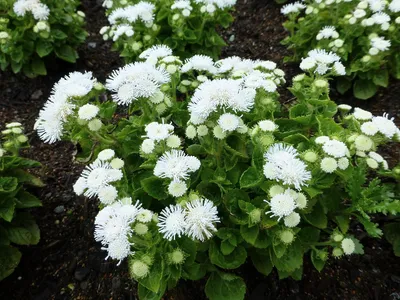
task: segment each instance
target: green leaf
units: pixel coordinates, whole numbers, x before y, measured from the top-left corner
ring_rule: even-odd
[[[149,273],[146,277],[142,278],[136,278],[137,281],[147,289],[155,293],[159,294],[159,293],[163,294],[165,290],[162,290],[162,287],[166,288],[166,286],[163,282],[164,268],[164,263],[162,259],[157,259],[152,265],[150,269]]]
[[[380,69],[382,70],[378,70],[373,73],[373,83],[378,86],[387,87],[389,82],[389,73],[387,69]]]
[[[327,226],[327,219],[326,215],[322,206],[318,201],[313,208],[313,209],[311,213],[303,215],[307,222],[316,227],[321,229],[325,229]]]
[[[190,29],[184,29],[183,34],[184,32],[184,36],[187,41],[196,41],[197,39],[197,37],[194,31]]]
[[[339,125],[331,118],[326,118],[319,116],[317,116],[317,118],[319,133],[322,135],[326,135],[328,136],[333,135],[337,133],[341,133],[343,130],[343,128]]]
[[[44,57],[48,55],[52,52],[53,48],[53,47],[52,43],[43,40],[39,40],[36,45],[36,52],[39,56],[40,57]]]
[[[349,90],[351,88],[352,84],[351,80],[348,79],[344,77],[337,77],[336,80],[337,83],[336,86],[337,91],[341,94],[343,94]]]
[[[245,188],[249,188],[257,186],[263,179],[263,176],[258,171],[255,167],[249,167],[242,175],[240,178],[240,185],[241,189]]]
[[[68,37],[67,34],[66,34],[62,31],[58,29],[52,29],[51,31],[51,35],[56,39],[66,39]]]
[[[47,73],[45,65],[43,61],[39,58],[34,58],[32,61],[31,68],[33,73],[39,75],[46,75]]]
[[[395,222],[393,223],[385,224],[384,227],[384,234],[389,243],[391,243],[393,247],[394,253],[396,256],[400,257],[400,222]]]
[[[18,186],[18,182],[17,178],[13,177],[0,177],[0,192],[7,193],[14,191],[17,187]]]
[[[226,269],[236,269],[245,262],[247,257],[247,253],[244,247],[240,246],[240,245],[236,247],[234,251],[228,255],[223,255],[219,248],[220,248],[215,241],[211,241],[209,252],[210,261],[221,268]]]
[[[163,294],[161,293],[156,293],[148,289],[142,285],[140,284],[138,284],[138,295],[140,300],[158,300],[162,298]]]
[[[320,230],[316,228],[312,227],[303,227],[298,234],[299,237],[304,244],[311,244],[315,243],[319,241],[320,234]]]
[[[213,272],[209,278],[206,284],[205,288],[206,296],[211,300],[241,300],[245,298],[246,288],[245,284],[241,278],[235,275],[226,273],[218,272]]]
[[[20,157],[10,156],[5,156],[7,157],[3,157],[4,166],[4,170],[12,169],[17,168],[25,168],[40,167],[41,165],[39,162],[32,160]],[[0,180],[1,182],[1,178]]]
[[[43,187],[45,184],[37,177],[22,169],[12,169],[7,171],[7,174],[18,179],[18,182],[21,183],[32,185],[38,187]]]
[[[11,242],[20,245],[34,245],[38,243],[40,239],[40,232],[38,227],[35,221],[32,216],[28,213],[19,213],[15,219],[9,224],[4,224],[8,236]]]
[[[359,215],[356,215],[358,220],[364,227],[368,234],[372,237],[378,238],[382,236],[383,232],[382,231],[378,226],[379,226],[378,224],[374,223],[367,219]]]
[[[321,260],[318,255],[318,253],[314,250],[312,250],[311,253],[311,259],[312,263],[314,266],[318,271],[319,272],[321,272],[325,265],[326,260]]]
[[[19,62],[19,63],[13,60],[11,62],[11,68],[14,73],[19,73],[22,68],[22,63]]]
[[[188,147],[186,151],[189,155],[196,156],[208,154],[207,153],[205,149],[202,145],[197,144],[193,144]]]
[[[169,196],[168,195],[164,186],[164,180],[154,176],[141,180],[141,185],[146,193],[147,193],[152,197],[156,199],[161,200],[165,199]]]
[[[335,216],[336,223],[337,223],[339,227],[342,232],[342,233],[346,234],[349,228],[350,222],[350,217],[347,215],[337,215],[339,216]]]
[[[303,249],[300,241],[297,239],[288,246],[287,246],[285,254],[281,258],[277,258],[275,254],[271,252],[271,260],[274,266],[280,271],[292,273],[293,272],[301,267],[303,263]]]
[[[18,265],[22,256],[20,252],[17,248],[10,246],[1,245],[0,248],[0,281],[2,280],[11,274]]]
[[[268,276],[271,272],[273,268],[273,265],[270,258],[269,254],[263,250],[262,251],[256,250],[257,251],[252,251],[250,254],[251,259],[255,268],[262,274],[266,276]]]
[[[224,255],[228,255],[232,253],[236,247],[237,246],[232,245],[228,240],[225,240],[221,242],[221,246],[220,246],[222,254]]]
[[[13,218],[15,208],[16,204],[15,199],[12,197],[2,196],[3,198],[0,203],[0,218],[2,218],[8,222],[11,222]]]
[[[236,155],[244,158],[248,158],[246,147],[246,145],[244,139],[236,135],[230,135],[226,140],[227,144],[226,147],[227,151],[234,155]]]
[[[56,55],[60,58],[66,61],[71,63],[75,63],[78,56],[75,50],[71,47],[67,45],[64,45],[59,48],[56,48],[55,51]]]
[[[353,88],[353,93],[356,98],[364,100],[370,98],[375,95],[377,91],[377,87],[376,86],[372,81],[360,79],[355,81]]]
[[[41,201],[38,198],[31,194],[23,190],[20,190],[16,196],[17,200],[16,204],[16,208],[24,208],[41,207],[42,205]]]

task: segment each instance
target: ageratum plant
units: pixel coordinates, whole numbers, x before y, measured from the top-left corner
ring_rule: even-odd
[[[341,94],[352,88],[355,97],[361,99],[368,99],[376,94],[378,87],[388,87],[390,74],[396,79],[400,79],[400,59],[399,50],[400,32],[399,28],[400,20],[400,0],[389,1],[379,0],[347,1],[336,0],[308,0],[301,3],[297,2],[285,5],[280,12],[288,16],[288,20],[284,24],[290,35],[282,43],[295,53],[288,60],[298,61],[307,56],[308,52],[315,48],[334,52],[342,59],[347,71],[345,76],[337,79],[337,89]]]
[[[29,77],[33,77],[39,75],[46,75],[46,67],[44,62],[45,58],[54,54],[57,57],[68,62],[74,63],[78,57],[76,49],[86,39],[87,33],[83,28],[84,24],[84,13],[76,10],[81,1],[74,0],[56,1],[42,0],[0,0],[0,66],[3,71],[9,67],[15,73],[22,71]]]
[[[222,48],[226,44],[216,30],[220,26],[226,28],[234,21],[230,13],[237,0],[163,0],[159,1],[151,0],[142,1],[128,0],[119,1],[113,0],[105,0],[103,5],[107,8],[106,12],[110,25],[102,28],[100,32],[105,40],[113,39],[113,49],[121,53],[126,62],[133,62],[143,50],[160,43],[167,45],[182,59],[194,54],[202,54],[218,58]]]
[[[290,89],[296,100],[289,104],[280,104],[277,89],[284,81],[284,74],[272,61],[255,61],[232,57],[215,62],[210,57],[194,56],[183,63],[164,46],[147,49],[141,56],[146,60],[129,64],[113,72],[103,87],[90,73],[73,73],[56,83],[52,95],[39,115],[36,125],[39,136],[46,142],[52,143],[64,139],[81,145],[80,159],[89,162],[74,186],[75,194],[100,200],[100,210],[95,220],[95,238],[115,261],[127,260],[132,278],[139,282],[138,291],[140,299],[160,299],[166,290],[175,286],[181,280],[197,280],[208,276],[205,292],[210,299],[243,299],[246,289],[244,282],[234,271],[249,259],[260,273],[267,275],[276,267],[281,279],[287,277],[301,278],[304,256],[308,256],[320,272],[329,259],[364,253],[353,227],[359,222],[371,237],[380,237],[382,232],[372,218],[374,213],[397,214],[400,208],[394,187],[386,177],[398,177],[399,169],[391,170],[388,163],[379,153],[380,146],[400,139],[400,131],[388,116],[375,116],[367,111],[345,105],[337,106],[329,97],[329,78],[344,71],[339,60],[326,61],[328,54],[319,53],[320,63],[308,68],[308,73],[296,76]],[[102,101],[100,96],[107,90],[112,95],[110,100]]]
[[[32,186],[41,187],[43,184],[40,179],[28,172],[27,169],[40,166],[40,163],[19,156],[19,149],[28,147],[28,139],[23,133],[23,128],[21,124],[17,122],[6,124],[6,129],[1,132],[3,143],[0,147],[0,254],[0,280],[10,275],[18,265],[22,254],[15,245],[34,245],[38,243],[41,235],[34,219],[27,209],[42,206],[41,201],[27,191],[27,186]]]

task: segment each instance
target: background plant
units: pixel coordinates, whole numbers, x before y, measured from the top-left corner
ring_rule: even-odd
[[[83,28],[84,24],[84,13],[76,10],[81,1],[73,0],[60,1],[36,0],[0,0],[0,66],[3,71],[9,66],[15,74],[22,70],[29,77],[40,75],[46,75],[46,68],[43,59],[53,54],[59,58],[68,62],[74,63],[78,57],[76,49],[86,39],[87,33]]]
[[[114,42],[113,49],[121,53],[126,62],[133,62],[143,50],[161,42],[173,49],[174,53],[184,58],[194,54],[204,54],[218,59],[222,48],[226,44],[216,30],[220,26],[226,28],[234,21],[230,13],[236,0],[222,0],[217,1],[211,0],[168,0],[156,1],[152,0],[144,1],[127,0],[119,1],[106,0],[103,5],[107,8],[106,12],[110,25],[102,28],[100,32],[106,40],[111,38]]]
[[[49,143],[64,139],[78,143],[82,149],[79,158],[89,163],[74,186],[75,194],[100,199],[100,211],[95,220],[95,238],[108,253],[108,257],[120,262],[127,257],[131,276],[139,283],[138,293],[141,299],[160,299],[166,289],[174,287],[180,279],[197,280],[207,275],[206,294],[211,299],[243,299],[246,289],[243,280],[235,274],[223,271],[237,269],[249,258],[260,273],[268,275],[275,266],[280,277],[302,278],[303,255],[309,255],[314,266],[320,271],[329,259],[363,253],[362,245],[352,231],[353,223],[360,223],[371,237],[379,237],[383,234],[371,217],[374,213],[397,214],[400,208],[394,184],[385,178],[399,176],[378,153],[380,145],[400,140],[399,130],[388,116],[373,116],[370,112],[344,105],[337,106],[329,97],[329,78],[343,73],[344,68],[337,56],[321,51],[313,52],[301,67],[308,73],[295,76],[290,90],[296,98],[291,104],[280,105],[277,87],[284,82],[284,74],[272,61],[255,61],[231,57],[215,62],[210,57],[194,56],[182,64],[178,57],[160,55],[159,49],[168,50],[164,45],[145,50],[144,60],[127,65],[113,72],[104,85],[97,82],[90,73],[74,73],[60,80],[38,118],[36,127],[41,138]],[[107,89],[113,100],[101,101],[99,96]]]
[[[334,52],[340,56],[346,68],[346,77],[342,77],[337,80],[337,89],[341,94],[353,87],[354,96],[360,99],[368,99],[376,93],[378,87],[387,87],[390,74],[396,79],[400,79],[400,62],[399,49],[400,33],[398,24],[400,23],[400,4],[399,0],[387,1],[378,0],[356,1],[339,1],[328,0],[324,1],[306,1],[302,3],[295,3],[284,6],[281,11],[288,16],[288,20],[283,24],[290,34],[282,43],[294,51],[293,57],[287,59],[298,61],[312,49],[316,48]]]
[[[14,122],[6,125],[6,129],[1,132],[3,143],[0,147],[0,281],[11,274],[18,265],[21,258],[21,253],[14,245],[34,245],[38,243],[40,238],[40,233],[35,221],[32,216],[27,210],[29,208],[42,206],[41,201],[25,189],[29,186],[41,187],[43,184],[37,177],[29,173],[27,169],[40,166],[40,163],[19,156],[19,149],[28,147],[28,139],[23,133],[23,129],[20,123]]]

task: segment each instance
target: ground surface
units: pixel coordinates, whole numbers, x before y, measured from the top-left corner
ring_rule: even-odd
[[[76,65],[54,64],[48,76],[31,80],[8,73],[0,73],[0,126],[9,121],[20,121],[26,126],[32,148],[25,154],[42,162],[44,168],[40,174],[47,185],[36,193],[43,201],[43,207],[33,211],[41,231],[41,242],[36,246],[24,247],[21,264],[11,276],[0,283],[0,299],[136,299],[135,285],[128,277],[126,264],[117,267],[114,262],[104,261],[105,255],[93,238],[93,220],[97,212],[97,203],[73,195],[72,186],[82,169],[81,165],[74,164],[72,160],[74,148],[70,143],[43,144],[32,130],[34,122],[54,83],[71,70],[91,71],[102,82],[112,70],[122,65],[118,55],[110,51],[110,43],[103,42],[98,32],[105,22],[102,8],[94,1],[84,0],[82,9],[88,17],[87,29],[90,34],[86,44],[80,48],[80,60]],[[329,265],[319,274],[307,260],[304,267],[304,277],[302,281],[287,279],[279,281],[276,272],[267,277],[260,276],[249,263],[238,271],[247,281],[247,299],[400,299],[400,260],[393,255],[390,245],[383,240],[372,240],[360,234],[365,248],[366,255],[330,261]],[[281,24],[284,20],[279,13],[279,6],[270,0],[239,0],[233,26],[224,33],[225,40],[234,39],[224,51],[224,56],[235,55],[255,59],[268,59],[278,62],[279,66],[286,71],[288,78],[300,71],[294,66],[281,64],[283,57],[289,54],[279,42],[284,38],[285,32]],[[336,100],[371,110],[376,114],[388,112],[400,120],[399,81],[369,101],[356,101],[350,96],[337,96]],[[166,295],[164,299],[205,299],[204,290],[205,280],[196,283],[184,282]],[[399,161],[399,149],[388,148],[385,154]],[[286,101],[290,95],[283,93],[282,100]]]

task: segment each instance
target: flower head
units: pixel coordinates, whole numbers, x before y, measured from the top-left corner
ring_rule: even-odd
[[[188,179],[189,173],[197,171],[200,167],[200,161],[196,157],[187,155],[181,150],[176,150],[174,149],[170,151],[163,154],[158,160],[154,169],[154,175],[161,178],[169,178],[177,181],[184,180]]]
[[[159,230],[167,240],[173,240],[177,237],[181,237],[184,233],[187,225],[185,219],[185,213],[183,209],[180,205],[170,205],[162,210],[158,218],[159,222],[157,224]]]
[[[272,216],[278,217],[278,221],[279,220],[284,217],[291,215],[294,211],[296,209],[297,205],[293,197],[287,189],[284,193],[278,194],[273,197],[272,198],[269,202],[265,200],[264,201],[268,203],[270,206],[270,211],[266,212],[266,214],[272,214]]]

